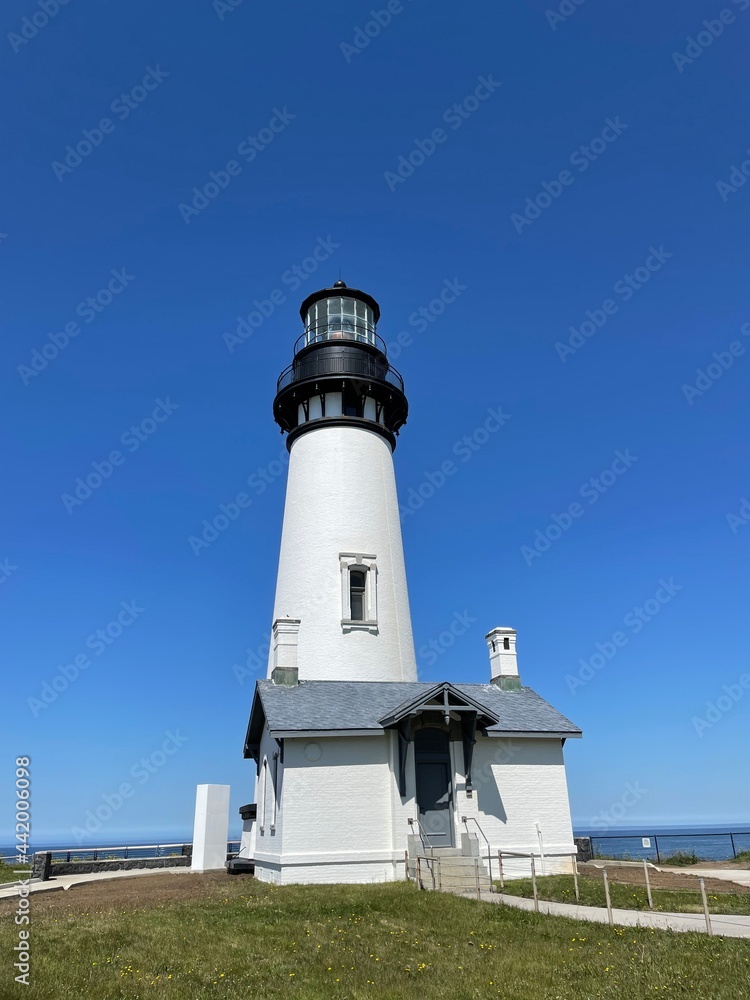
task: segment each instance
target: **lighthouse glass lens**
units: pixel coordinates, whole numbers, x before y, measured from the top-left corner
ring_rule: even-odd
[[[354,340],[374,344],[374,318],[372,309],[359,300],[336,296],[317,301],[312,305],[307,314],[306,328],[308,344],[334,339]]]

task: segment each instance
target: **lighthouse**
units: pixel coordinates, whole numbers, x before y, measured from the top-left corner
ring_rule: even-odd
[[[301,306],[302,332],[294,344],[292,360],[278,378],[272,413],[285,437],[290,456],[266,679],[256,681],[243,753],[254,765],[254,799],[240,809],[243,831],[240,855],[227,864],[231,872],[254,870],[258,879],[278,883],[390,881],[413,875],[424,852],[488,885],[497,850],[538,852],[542,842],[547,873],[569,871],[574,850],[562,747],[567,739],[581,736],[580,730],[520,680],[514,628],[496,627],[485,636],[489,655],[485,683],[466,683],[463,677],[431,683],[418,681],[393,461],[398,435],[409,416],[403,377],[389,362],[385,343],[377,331],[381,308],[371,295],[339,281],[308,296]]]
[[[393,461],[398,432],[407,420],[408,407],[402,376],[387,360],[386,345],[376,331],[381,309],[371,295],[338,282],[312,294],[302,304],[300,312],[305,329],[294,345],[294,359],[278,380],[273,416],[287,437],[290,461],[273,616],[273,638],[269,655],[268,678],[278,668],[297,667],[301,680],[417,681],[417,675]]]

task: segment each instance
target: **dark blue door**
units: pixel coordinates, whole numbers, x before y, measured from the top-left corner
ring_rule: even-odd
[[[455,845],[452,800],[452,784],[448,734],[442,730],[427,728],[415,732],[416,792],[419,820],[428,840],[427,846],[438,847],[451,847]]]

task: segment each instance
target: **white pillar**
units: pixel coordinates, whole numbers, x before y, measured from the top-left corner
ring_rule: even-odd
[[[214,870],[223,870],[226,864],[229,820],[229,807],[230,785],[202,784],[197,786],[191,871],[197,873]]]
[[[417,681],[417,674],[391,444],[381,434],[359,426],[338,426],[312,427],[292,442],[273,620],[298,619],[297,654],[300,680]],[[362,622],[351,621],[347,572],[358,565],[366,569],[365,617]],[[273,648],[269,656],[268,677],[275,666]]]

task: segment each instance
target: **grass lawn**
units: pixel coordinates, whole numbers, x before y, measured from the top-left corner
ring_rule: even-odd
[[[654,911],[702,913],[703,908],[700,891],[677,891],[652,888]],[[538,876],[537,881],[539,899],[559,902],[576,903],[573,876]],[[610,899],[613,907],[628,909],[648,909],[648,900],[645,888],[633,885],[626,885],[610,880]],[[709,910],[717,914],[750,914],[750,893],[736,894],[725,892],[715,894],[708,892]],[[602,878],[579,876],[579,902],[584,905],[604,907],[606,903]],[[505,883],[505,893],[531,898],[533,894],[531,879],[514,879]]]
[[[14,866],[5,864],[0,864],[0,884],[10,882],[17,881],[25,876],[17,873]],[[28,866],[26,870],[28,871]]]
[[[358,1000],[365,997],[410,1000],[502,997],[506,1000],[578,1000],[669,997],[721,1000],[750,998],[750,942],[638,929],[615,929],[531,913],[434,892],[420,892],[411,884],[271,887],[248,878],[219,875],[166,875],[122,880],[32,898],[32,984],[24,996],[57,1000],[168,997],[172,1000],[302,998],[306,1000]],[[0,915],[0,947],[10,957],[16,930],[6,901]],[[7,961],[0,970],[0,998],[22,995]],[[127,883],[131,899],[117,897]]]

